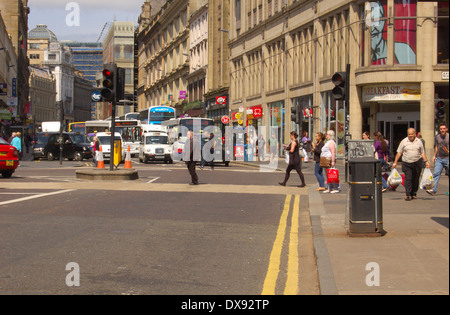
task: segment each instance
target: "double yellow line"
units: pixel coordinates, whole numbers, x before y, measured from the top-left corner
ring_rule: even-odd
[[[281,259],[284,240],[285,238],[292,196],[287,194],[276,237],[270,257],[268,269],[263,287],[262,295],[274,295],[277,281],[280,271]],[[285,295],[296,295],[298,292],[299,266],[298,239],[299,223],[299,212],[300,196],[296,195],[294,199],[293,208],[291,219],[291,226],[289,234],[288,262],[287,265],[287,277],[284,292]]]

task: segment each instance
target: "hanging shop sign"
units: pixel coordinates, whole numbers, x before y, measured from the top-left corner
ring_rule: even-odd
[[[220,97],[216,97],[216,105],[225,105],[227,102],[227,97],[225,96],[218,96]]]

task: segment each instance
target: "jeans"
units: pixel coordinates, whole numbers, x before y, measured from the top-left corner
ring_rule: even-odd
[[[325,187],[325,183],[324,185],[325,180],[323,174],[323,168],[320,167],[320,162],[316,162],[314,172],[317,179],[319,183],[319,187]]]
[[[382,185],[383,189],[389,188],[388,187],[387,182],[386,180],[382,175]],[[381,167],[383,167],[386,163],[384,159],[382,158],[379,159],[379,160],[381,164]]]
[[[438,184],[442,171],[445,168],[443,167],[448,167],[449,161],[449,159],[436,158],[435,166],[433,176],[434,182],[435,180],[435,185],[433,189],[433,192],[437,193],[437,188]]]

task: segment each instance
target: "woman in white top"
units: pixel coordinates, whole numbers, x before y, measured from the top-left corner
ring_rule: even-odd
[[[321,157],[326,157],[330,159],[331,159],[331,167],[335,167],[336,157],[336,144],[334,140],[335,138],[335,133],[333,130],[329,130],[328,132],[327,130],[326,137],[327,141],[323,147],[322,150]],[[322,193],[339,193],[338,184],[335,184],[331,183],[333,184],[327,184],[327,189]]]

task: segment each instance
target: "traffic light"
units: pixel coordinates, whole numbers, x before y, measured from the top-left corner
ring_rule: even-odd
[[[291,121],[295,122],[296,124],[300,124],[301,122],[302,115],[301,111],[301,107],[300,105],[296,105],[291,107]]]
[[[117,76],[116,74],[115,92],[115,96],[116,104],[119,104],[120,101],[125,99],[125,69],[123,68],[117,67],[116,70]]]
[[[335,86],[332,91],[332,94],[335,100],[345,100],[346,98],[346,93],[347,73],[345,72],[336,72],[332,77],[332,82]]]
[[[445,102],[442,100],[437,100],[435,103],[435,110],[436,118],[439,119],[444,118],[445,116]]]
[[[114,79],[116,71],[116,65],[111,63],[109,64],[105,64],[103,68],[102,75],[103,73],[103,80],[102,85],[103,87],[101,91],[101,95],[103,99],[109,102],[113,102],[115,99],[115,79]]]

